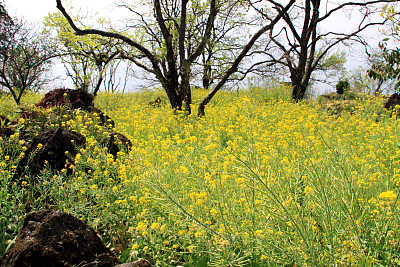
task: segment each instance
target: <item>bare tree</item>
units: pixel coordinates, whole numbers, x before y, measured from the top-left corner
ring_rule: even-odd
[[[220,7],[215,0],[211,0],[208,4],[208,8],[206,20],[201,22],[205,25],[205,31],[198,44],[192,49],[187,49],[188,44],[187,39],[190,35],[187,25],[188,11],[188,6],[192,3],[187,0],[153,0],[153,7],[156,24],[159,30],[152,32],[152,28],[148,27],[149,32],[156,38],[149,40],[144,39],[139,42],[134,40],[126,35],[94,29],[80,29],[66,11],[62,4],[61,0],[57,0],[57,7],[66,18],[77,35],[96,34],[105,37],[109,37],[121,40],[136,51],[136,53],[126,53],[121,50],[121,56],[132,61],[135,64],[146,71],[155,75],[162,85],[168,96],[171,106],[175,110],[182,110],[183,102],[185,103],[185,109],[187,113],[191,114],[191,93],[189,82],[191,76],[192,66],[196,60],[204,50],[210,37],[213,26]],[[237,70],[239,65],[259,37],[270,29],[281,19],[283,14],[294,4],[295,0],[290,0],[286,6],[274,6],[276,13],[274,18],[270,18],[267,24],[262,26],[250,39],[233,62],[216,86],[200,104],[198,111],[198,115],[203,115],[205,106]],[[141,16],[140,12],[134,12],[138,15]],[[143,19],[143,24],[148,22]],[[156,47],[155,51],[151,49]]]
[[[252,29],[254,29],[259,21],[258,17],[253,12],[249,12],[251,8],[246,1],[237,0],[226,0],[219,3],[224,2],[220,12],[214,23],[213,27],[211,31],[211,35],[199,59],[196,63],[197,67],[193,76],[200,76],[201,83],[203,88],[209,89],[210,85],[219,80],[230,66],[234,60],[238,55],[245,44]],[[198,42],[198,36],[202,36],[206,28],[204,24],[199,23],[204,15],[201,11],[201,5],[193,5],[191,14],[194,14],[188,30],[192,37],[191,42]],[[233,80],[238,80],[242,76],[238,76]],[[234,78],[231,75],[231,80]]]
[[[9,39],[7,28],[11,27],[14,24],[12,18],[10,17],[3,4],[0,1],[0,43]]]
[[[298,2],[289,10],[283,14],[282,23],[276,24],[273,30],[271,30],[265,45],[265,49],[261,52],[265,60],[262,62],[268,67],[282,66],[288,70],[292,86],[292,98],[296,101],[303,99],[312,76],[313,72],[323,68],[324,59],[330,60],[327,57],[330,51],[339,44],[345,44],[346,41],[360,43],[366,48],[368,44],[361,34],[367,29],[376,26],[383,25],[389,20],[378,16],[382,9],[382,4],[387,3],[397,2],[397,0],[370,0],[348,1],[337,4],[328,0],[305,0]],[[346,11],[351,11],[352,21],[352,25],[348,25],[346,32],[339,30],[323,31],[322,26],[327,22],[336,23],[331,20],[334,15]],[[256,10],[268,20],[274,15],[261,9]],[[281,4],[273,0],[265,0],[271,5],[276,8],[283,8]],[[334,29],[334,24],[329,26]]]
[[[187,29],[187,9],[189,2],[188,0],[175,1],[163,0],[165,1],[154,0],[153,5],[155,21],[161,35],[157,41],[163,45],[163,51],[157,50],[152,50],[153,47],[146,47],[146,43],[140,43],[130,38],[126,35],[94,29],[81,29],[77,27],[75,23],[62,5],[61,0],[57,0],[57,7],[66,18],[77,35],[97,34],[101,36],[114,38],[122,41],[137,51],[137,53],[121,53],[122,57],[131,60],[134,64],[151,73],[159,80],[168,96],[171,106],[175,110],[182,110],[184,101],[187,113],[191,113],[191,93],[189,83],[190,74],[192,65],[202,52],[210,36],[213,23],[218,12],[215,0],[210,1],[207,20],[203,22],[207,24],[207,28],[199,44],[194,48],[192,53],[188,54],[186,49]]]
[[[294,4],[297,1],[291,0],[284,6],[278,4],[273,7],[274,13],[265,20],[268,21],[256,32],[253,35],[247,43],[242,49],[239,55],[235,59],[234,61],[218,83],[202,101],[199,105],[197,115],[201,116],[205,115],[205,107],[211,100],[214,96],[225,84],[234,73],[237,72],[239,66],[242,61],[248,54],[253,47],[257,40],[265,33],[269,31],[273,30],[274,27],[282,18]],[[272,14],[272,9],[270,13]]]
[[[111,64],[114,60],[122,60],[117,57],[119,54],[118,45],[121,42],[112,38],[107,38],[99,36],[76,36],[65,18],[59,13],[54,13],[48,15],[45,19],[45,32],[56,36],[56,44],[61,54],[60,58],[65,68],[67,76],[71,78],[76,88],[89,92],[96,96],[104,80],[106,72],[115,74],[115,70],[107,71],[111,67],[118,67],[118,64]],[[82,16],[74,17],[79,21],[87,18]],[[102,25],[109,23],[103,19],[98,23]]]
[[[51,59],[58,56],[55,49],[48,42],[47,38],[41,36],[37,29],[21,21],[14,20],[13,23],[3,28],[3,32],[8,37],[0,42],[0,85],[2,89],[11,93],[16,103],[19,104],[23,93],[28,90],[38,90],[50,80],[45,76],[50,69],[51,63]]]

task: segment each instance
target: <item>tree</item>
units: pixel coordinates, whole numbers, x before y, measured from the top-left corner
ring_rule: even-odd
[[[211,35],[199,59],[196,63],[198,66],[194,72],[199,76],[203,88],[209,89],[210,85],[219,80],[229,67],[240,52],[246,41],[252,28],[256,27],[257,19],[253,14],[249,14],[249,5],[243,1],[228,1],[224,6],[219,13],[215,21],[211,31]],[[193,5],[192,9],[194,9],[191,13],[195,14],[189,27],[188,30],[192,37],[192,42],[199,43],[198,36],[203,36],[206,26],[199,22],[203,20],[204,13],[199,2],[197,5]],[[236,79],[241,79],[244,75],[237,75]]]
[[[61,55],[61,59],[64,64],[66,70],[67,76],[71,78],[75,87],[91,93],[96,96],[104,79],[106,72],[115,74],[115,70],[107,70],[111,68],[117,68],[119,64],[112,64],[113,61],[120,59],[116,58],[119,54],[118,48],[119,42],[111,38],[106,38],[99,36],[79,36],[75,35],[68,22],[60,13],[48,14],[45,20],[46,32],[50,34],[56,34],[57,38],[56,42]],[[80,21],[87,17],[77,16],[73,19]],[[109,23],[103,19],[98,22],[103,25]],[[113,75],[109,75],[109,79],[113,80]]]
[[[126,59],[130,60],[139,67],[155,75],[162,85],[169,99],[171,106],[174,110],[182,110],[183,102],[185,102],[185,109],[189,114],[191,111],[191,93],[189,84],[189,80],[191,72],[191,66],[200,55],[210,37],[212,25],[218,12],[215,0],[210,0],[209,10],[206,22],[207,28],[199,44],[194,48],[190,54],[187,53],[186,41],[188,36],[187,31],[187,13],[189,2],[188,0],[174,1],[166,1],[154,0],[153,4],[155,21],[161,35],[158,35],[156,41],[150,40],[148,44],[140,43],[124,35],[115,32],[92,29],[80,29],[65,10],[60,0],[57,0],[57,7],[66,18],[74,31],[78,35],[96,34],[105,37],[113,38],[124,42],[130,47],[135,49],[134,53],[121,51],[121,56]]]
[[[13,25],[13,21],[11,17],[8,14],[3,4],[0,1],[0,42],[3,42],[9,39],[7,28],[11,27]]]
[[[396,92],[400,87],[400,48],[396,47],[392,49],[388,48],[388,42],[390,38],[388,37],[378,44],[381,52],[381,56],[378,61],[374,63],[368,71],[368,76],[376,80],[381,84],[387,81],[394,81],[395,83],[394,88]],[[398,16],[400,12],[396,12],[393,6],[386,6],[381,14],[381,16],[389,20],[390,24],[390,29],[386,34],[392,38],[396,43],[400,42],[400,20]]]
[[[391,80],[396,81],[394,88],[396,92],[400,86],[400,51],[399,47],[392,49],[387,48],[387,44],[385,42],[381,42],[379,45],[382,53],[382,57],[380,61],[372,65],[371,69],[368,70],[368,75],[375,80],[378,80],[381,85],[383,82]]]
[[[347,1],[340,4],[336,4],[330,1],[316,0],[305,0],[298,2],[289,10],[283,14],[282,24],[278,24],[271,30],[265,45],[265,49],[262,53],[265,59],[263,63],[269,67],[282,66],[288,70],[292,86],[292,98],[296,101],[303,99],[312,76],[313,72],[317,71],[325,60],[330,61],[328,54],[331,50],[339,44],[345,44],[346,41],[359,43],[366,47],[368,42],[361,36],[362,32],[371,27],[379,25],[383,25],[389,20],[386,18],[377,19],[375,15],[382,11],[379,4],[393,2],[397,2],[397,0],[373,0]],[[322,31],[322,26],[327,23],[333,23],[332,17],[345,9],[352,11],[354,25],[349,25],[347,32],[333,30],[327,31]],[[270,19],[271,15],[268,10],[257,9],[266,19]],[[265,0],[271,5],[276,8],[282,8],[281,4],[272,0]]]
[[[242,61],[248,54],[258,39],[267,31],[271,31],[274,27],[295,3],[295,0],[290,0],[285,6],[281,5],[277,5],[272,8],[275,12],[265,20],[269,21],[255,32],[250,39],[242,49],[239,55],[235,59],[229,68],[218,83],[200,103],[197,112],[198,116],[202,116],[205,115],[205,107],[211,100],[215,95],[224,85],[227,82],[231,75],[235,73],[238,69],[239,65]]]
[[[235,58],[243,45],[248,35],[249,28],[252,26],[254,21],[253,16],[247,15],[248,7],[244,1],[230,0],[219,1],[219,12],[213,23],[210,36],[197,60],[194,61],[191,67],[191,74],[189,79],[192,83],[201,81],[203,88],[208,88],[213,82],[218,79]],[[121,5],[132,13],[132,17],[128,20],[128,25],[134,25],[134,30],[131,36],[139,43],[151,44],[153,48],[152,51],[158,50],[163,57],[162,52],[166,50],[163,42],[161,29],[158,26],[151,10],[152,5],[151,1],[145,1],[142,5],[141,9],[146,11],[137,12],[134,5],[125,4]],[[187,8],[185,48],[186,54],[191,55],[201,42],[206,32],[208,24],[206,22],[210,12],[207,12],[209,3],[198,0],[192,0]],[[175,21],[178,25],[179,18],[179,14],[175,14],[171,11],[164,9],[162,14],[166,13],[166,21]],[[145,76],[147,80],[153,81],[151,76],[141,73],[141,80]],[[177,36],[173,35],[173,45],[178,45]],[[135,51],[131,51],[130,56],[140,57],[140,53],[135,55]],[[179,2],[175,2],[172,6],[179,6]],[[176,46],[173,50],[177,51]]]
[[[348,80],[340,80],[336,85],[336,90],[337,94],[342,95],[349,90],[350,86],[350,82],[349,84]]]
[[[43,85],[47,84],[50,80],[45,76],[50,69],[51,63],[51,59],[57,56],[56,50],[48,43],[48,39],[40,34],[37,29],[21,21],[14,20],[13,23],[3,27],[3,34],[8,37],[0,41],[0,87],[4,90],[9,91],[18,105],[24,92],[28,90],[37,90],[41,89]]]
[[[210,0],[207,12],[206,20],[201,22],[205,25],[205,31],[198,44],[190,50],[187,46],[188,45],[187,38],[191,36],[187,29],[188,8],[192,3],[187,0],[162,0],[153,0],[153,6],[155,22],[154,25],[159,29],[151,33],[155,37],[152,41],[144,39],[139,42],[128,36],[119,33],[94,29],[80,29],[66,11],[62,4],[61,0],[57,0],[57,7],[68,21],[76,35],[81,35],[96,34],[101,36],[114,38],[120,40],[133,49],[134,53],[130,51],[127,53],[121,50],[121,56],[132,61],[136,65],[150,73],[154,74],[161,84],[168,96],[171,106],[175,110],[182,110],[183,102],[185,103],[185,109],[187,113],[191,114],[191,92],[189,84],[193,64],[202,53],[210,37],[214,22],[221,6],[216,4],[216,0]],[[211,99],[222,87],[228,80],[231,75],[235,73],[240,63],[249,51],[257,39],[281,19],[282,13],[287,11],[293,4],[296,0],[290,0],[288,4],[284,7],[276,7],[277,15],[253,35],[213,90],[208,95],[200,104],[198,114],[203,115],[205,106]],[[144,24],[150,23],[143,19]],[[150,32],[152,27],[148,27]],[[139,16],[142,14],[136,12]]]

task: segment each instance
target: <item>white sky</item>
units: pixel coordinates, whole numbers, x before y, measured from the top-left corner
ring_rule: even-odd
[[[41,22],[45,16],[49,13],[53,13],[59,11],[56,7],[56,0],[3,0],[5,4],[5,8],[11,16],[20,16],[24,17],[27,21],[34,21]],[[67,6],[70,2],[75,9],[79,9],[86,10],[90,13],[93,11],[101,12],[100,13],[105,16],[110,16],[117,9],[119,9],[115,7],[116,0],[74,0],[66,1],[62,1],[65,8],[68,9]]]
[[[13,17],[23,17],[26,21],[35,22],[42,22],[44,17],[49,13],[57,12],[56,4],[56,0],[3,0],[7,12]],[[80,14],[86,13],[91,14],[98,12],[99,16],[115,21],[121,21],[125,9],[116,7],[116,4],[125,0],[63,0],[64,7],[69,11],[69,5],[73,6],[73,9]],[[341,19],[335,18],[327,25],[334,25],[336,30],[339,28],[347,28],[351,23],[351,15],[347,14],[348,16],[341,15]],[[348,53],[348,61],[346,65],[350,69],[357,65],[363,64],[360,60],[361,55],[356,55],[355,50],[351,53]],[[369,41],[371,45],[376,46],[383,37],[380,36],[376,29],[372,30],[373,34],[369,34]],[[140,4],[140,0],[136,1]],[[79,8],[82,12],[78,12]],[[127,2],[133,2],[127,0]]]

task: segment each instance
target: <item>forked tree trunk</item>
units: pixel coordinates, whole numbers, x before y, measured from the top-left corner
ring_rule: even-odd
[[[308,75],[304,74],[304,72],[300,70],[301,71],[297,70],[302,68],[300,62],[299,64],[300,67],[297,67],[297,69],[291,69],[291,74],[292,94],[292,98],[296,103],[303,99],[305,95],[309,83],[310,77],[310,75]]]
[[[170,102],[171,107],[174,111],[178,110],[182,110],[183,103],[183,99],[181,95],[178,94],[178,92],[177,87],[170,83],[166,84],[164,84],[163,87],[165,91]]]

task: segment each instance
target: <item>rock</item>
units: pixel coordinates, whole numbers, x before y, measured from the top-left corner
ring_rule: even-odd
[[[2,128],[0,128],[0,137],[1,137],[4,138],[2,137],[8,138],[12,135],[15,134],[15,131],[10,128],[6,127]]]
[[[93,229],[75,217],[68,213],[55,211],[42,210],[29,213],[26,217],[22,228],[18,234],[14,247],[5,253],[0,260],[0,267],[6,267],[27,266],[34,267],[45,266],[49,267],[64,266],[98,266],[105,267],[118,265],[120,262],[104,244]]]
[[[67,163],[73,163],[75,157],[78,152],[76,150],[85,145],[86,139],[84,136],[74,131],[57,128],[56,130],[52,129],[49,129],[42,132],[35,137],[32,142],[31,147],[26,155],[39,148],[34,156],[30,165],[32,174],[38,174],[45,165],[46,161],[52,170],[59,170],[65,168]],[[21,164],[26,165],[25,160]],[[38,147],[41,143],[41,148]]]
[[[107,147],[108,151],[108,153],[113,155],[115,159],[117,157],[117,153],[122,150],[125,150],[125,152],[129,152],[132,147],[132,143],[131,142],[127,137],[120,133],[115,132],[111,132],[109,136],[101,142],[101,145]]]
[[[103,126],[108,125],[112,127],[110,128],[114,128],[115,127],[115,123],[109,116],[104,113],[99,109],[95,107],[90,107],[86,110],[89,111],[91,113],[96,113],[100,119],[102,127]]]
[[[61,88],[62,89],[55,89],[45,94],[45,96],[40,102],[35,104],[38,107],[47,108],[55,106],[65,105],[70,104],[73,109],[79,109],[77,108],[86,109],[91,106],[95,106],[93,102],[94,98],[91,94],[82,90],[77,90]]]
[[[46,108],[70,104],[70,108],[75,109],[81,109],[91,113],[97,113],[100,119],[102,126],[110,125],[112,129],[115,125],[114,121],[112,119],[99,109],[95,107],[93,102],[94,98],[92,95],[82,90],[64,89],[56,89],[47,93],[43,99],[38,103],[34,104],[38,107]]]
[[[144,259],[141,259],[134,262],[121,264],[120,264],[114,267],[152,267],[151,263],[148,261]]]
[[[7,126],[10,122],[10,120],[4,116],[2,115],[0,115],[0,137],[4,137],[7,138],[14,134],[16,132]]]
[[[388,98],[384,105],[384,108],[388,110],[393,110],[397,104],[398,105],[400,106],[400,95],[398,93],[394,93]]]

